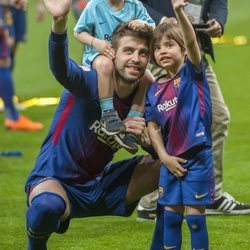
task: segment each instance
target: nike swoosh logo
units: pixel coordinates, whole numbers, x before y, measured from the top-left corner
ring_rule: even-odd
[[[176,246],[164,246],[164,248],[165,250],[172,249],[176,248]]]
[[[159,90],[153,95],[156,96],[157,96],[161,91],[162,93],[163,88]]]
[[[200,199],[206,196],[207,195],[209,194],[207,193],[199,195],[197,194],[195,195],[195,199]]]
[[[105,21],[101,22],[98,23],[101,25],[107,22]]]

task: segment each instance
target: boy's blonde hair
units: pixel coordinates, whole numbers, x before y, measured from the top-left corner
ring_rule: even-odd
[[[153,32],[153,36],[151,42],[151,60],[156,64],[157,64],[154,57],[154,50],[155,44],[160,42],[163,37],[167,37],[168,39],[173,40],[177,42],[181,48],[183,52],[185,51],[185,47],[183,37],[182,31],[179,25],[175,23],[162,23],[155,28]]]

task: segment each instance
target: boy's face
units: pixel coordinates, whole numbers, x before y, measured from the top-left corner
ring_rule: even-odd
[[[136,39],[133,37],[129,36],[125,36],[120,39],[117,49],[116,53],[115,62],[115,67],[116,71],[120,76],[122,78],[126,81],[133,83],[134,82],[142,77],[145,71],[149,58],[149,48],[144,41],[140,39]]]
[[[154,57],[157,64],[162,67],[168,70],[176,68],[179,68],[180,65],[183,64],[185,57],[185,53],[183,49],[181,47],[176,41],[165,36],[158,42],[156,42],[153,48]]]

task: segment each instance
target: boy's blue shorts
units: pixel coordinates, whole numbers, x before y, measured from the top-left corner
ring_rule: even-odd
[[[133,212],[139,200],[128,207],[125,204],[125,199],[129,183],[132,175],[136,166],[142,158],[142,156],[137,156],[130,159],[108,164],[105,168],[101,175],[95,177],[94,179],[82,184],[67,184],[60,180],[54,177],[38,177],[31,182],[33,183],[28,183],[28,191],[31,187],[33,188],[40,183],[46,180],[51,179],[57,180],[65,189],[70,203],[71,211],[70,218],[77,218],[95,216],[113,215],[124,216],[130,216]]]
[[[164,164],[161,168],[159,186],[159,203],[163,205],[186,205],[201,206],[215,203],[214,202],[214,198],[215,186],[214,178],[213,159],[211,147],[203,146],[204,147],[199,147],[192,150],[188,154],[180,157],[187,160],[187,163],[183,164],[182,167],[188,169],[187,173],[184,177],[180,178],[175,177],[167,168]]]

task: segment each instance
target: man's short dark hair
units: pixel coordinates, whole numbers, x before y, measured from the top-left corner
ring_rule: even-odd
[[[119,24],[113,32],[112,35],[112,45],[115,50],[116,50],[119,44],[120,39],[124,37],[129,36],[136,39],[139,39],[146,42],[144,43],[150,48],[151,41],[152,35],[152,30],[146,26],[141,30],[136,31],[128,27],[128,23],[121,23],[123,24]]]

